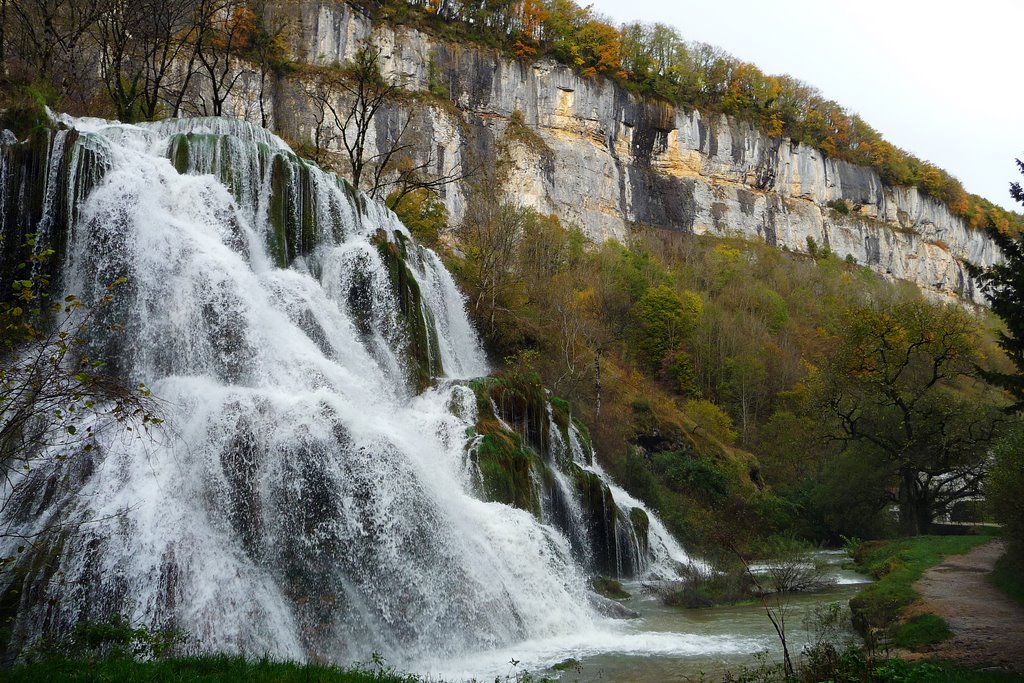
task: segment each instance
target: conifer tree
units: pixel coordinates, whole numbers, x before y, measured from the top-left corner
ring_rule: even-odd
[[[990,301],[992,309],[1004,322],[1006,329],[999,333],[999,344],[1013,363],[1017,371],[1013,373],[983,371],[982,376],[989,382],[1010,392],[1017,401],[1008,409],[1014,412],[1024,411],[1024,234],[1011,235],[996,229],[990,217],[990,235],[1002,252],[1005,261],[984,269],[971,264],[967,265],[970,274],[978,281],[981,290]],[[1010,194],[1017,203],[1024,204],[1024,190],[1018,182],[1011,182]],[[1015,162],[1024,174],[1024,163],[1019,159]]]

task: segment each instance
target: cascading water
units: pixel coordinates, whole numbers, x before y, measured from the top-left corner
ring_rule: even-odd
[[[570,426],[549,436],[552,483],[540,516],[482,499],[468,448],[479,405],[473,388],[455,380],[486,375],[486,363],[451,277],[434,253],[416,245],[392,213],[300,159],[273,135],[243,123],[221,119],[174,120],[140,126],[64,118],[63,129],[35,142],[49,166],[33,170],[6,136],[0,190],[5,245],[44,227],[62,259],[62,285],[93,301],[119,276],[128,280],[104,315],[124,330],[88,341],[128,382],[144,382],[162,402],[165,424],[152,440],[100,432],[93,449],[26,474],[39,482],[17,508],[33,514],[0,520],[9,531],[0,555],[13,554],[14,535],[29,536],[60,525],[60,532],[21,560],[26,570],[4,588],[6,601],[19,594],[14,625],[16,647],[44,634],[59,636],[83,619],[100,621],[120,613],[135,623],[183,628],[195,650],[345,662],[382,652],[398,663],[491,650],[522,641],[598,631],[604,622],[587,601],[587,572],[594,569],[593,536],[572,478],[594,484],[612,517],[616,561],[623,573],[668,573],[687,557],[651,513],[606,480]],[[642,509],[651,530],[641,539],[629,516]]]

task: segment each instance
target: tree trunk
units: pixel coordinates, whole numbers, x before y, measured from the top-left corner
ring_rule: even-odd
[[[901,536],[913,536],[930,533],[932,521],[932,508],[929,491],[918,482],[916,472],[912,470],[901,471],[901,478],[899,496],[899,524]]]

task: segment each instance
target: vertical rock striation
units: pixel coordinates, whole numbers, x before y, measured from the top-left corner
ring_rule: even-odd
[[[296,4],[277,3],[274,12],[288,15],[293,60],[324,66],[345,62],[364,40],[380,47],[383,71],[409,91],[436,95],[411,98],[378,118],[375,134],[383,145],[395,121],[410,111],[417,153],[440,173],[457,168],[496,169],[508,198],[580,226],[591,239],[624,238],[633,223],[705,234],[741,236],[796,251],[808,251],[809,241],[893,278],[907,280],[945,299],[958,294],[972,301],[981,301],[963,266],[965,261],[987,266],[999,258],[997,249],[983,232],[972,230],[946,206],[913,188],[886,188],[874,170],[825,157],[819,150],[785,139],[768,137],[749,124],[724,116],[709,116],[637,97],[605,78],[584,78],[552,60],[513,61],[492,50],[449,43],[411,28],[376,25],[344,3],[304,2]],[[312,138],[308,103],[296,78],[278,82],[272,99],[276,125],[286,137],[304,141]],[[468,186],[460,182],[446,189],[443,199],[457,221],[464,211]],[[539,136],[540,145],[509,133],[514,112]],[[239,93],[238,102],[251,102],[251,94]]]

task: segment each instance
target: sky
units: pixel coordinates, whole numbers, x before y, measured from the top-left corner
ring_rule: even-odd
[[[809,84],[864,119],[892,143],[925,160],[929,160],[961,180],[967,190],[1013,210],[1024,212],[1007,194],[1010,181],[1024,181],[1013,160],[1024,157],[1024,37],[1024,0],[722,0],[583,0],[617,24],[634,21],[659,22],[674,26],[686,40],[697,40],[722,47],[738,58],[755,64],[768,74],[789,74]]]

